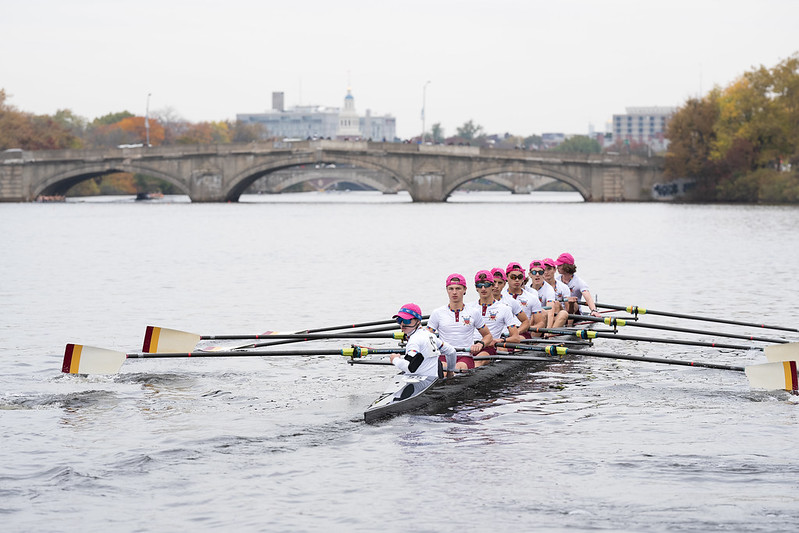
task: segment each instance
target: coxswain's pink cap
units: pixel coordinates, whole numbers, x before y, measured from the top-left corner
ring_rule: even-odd
[[[493,268],[491,271],[492,276],[495,277],[500,275],[503,281],[507,281],[507,279],[504,270],[500,268]]]
[[[485,282],[489,283],[493,283],[493,276],[490,271],[486,270],[479,270],[475,275],[475,283]]]
[[[568,253],[561,253],[556,262],[556,265],[559,266],[565,264],[567,264],[574,265],[575,263],[574,259],[572,255]]]
[[[391,318],[400,318],[408,320],[415,318],[421,320],[423,315],[419,306],[413,303],[409,303],[402,306],[398,312]]]
[[[544,260],[533,260],[530,264],[529,268],[532,270],[535,268],[539,268],[544,269],[545,267]]]
[[[556,264],[554,260],[550,258],[545,258],[542,260],[544,267],[549,267],[556,268]]]
[[[513,271],[517,270],[523,273],[525,271],[524,270],[520,263],[516,262],[512,262],[507,265],[505,273],[508,274]]]
[[[447,287],[454,284],[459,285],[466,286],[465,278],[461,275],[457,273],[453,273],[448,276],[446,282]]]

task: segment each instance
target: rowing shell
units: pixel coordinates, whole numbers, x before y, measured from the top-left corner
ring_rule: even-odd
[[[543,367],[560,360],[552,357],[544,358],[529,357],[523,360],[509,359],[497,359],[489,364],[460,372],[451,378],[442,379],[431,376],[424,376],[400,373],[393,376],[387,381],[383,392],[364,412],[364,422],[372,422],[385,418],[414,411],[435,412],[465,397],[467,392],[487,383],[496,381],[500,376],[507,376],[528,369]],[[552,338],[553,344],[557,344],[559,340]]]

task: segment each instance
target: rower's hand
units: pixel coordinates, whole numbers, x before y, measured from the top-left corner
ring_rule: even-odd
[[[447,371],[446,374],[446,378],[453,378],[455,376],[455,372],[453,371]]]
[[[594,311],[591,311],[590,315],[596,317],[602,317],[602,315],[599,311],[595,309]]]

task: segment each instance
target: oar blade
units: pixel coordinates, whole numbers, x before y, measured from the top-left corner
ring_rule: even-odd
[[[75,344],[66,344],[65,353],[62,368],[62,372],[72,374],[114,374],[118,373],[126,358],[126,353],[95,347]]]
[[[773,362],[777,362],[795,360],[799,360],[799,343],[789,343],[787,344],[771,345],[764,347],[764,352],[768,361]]]
[[[752,388],[756,388],[770,390],[780,390],[795,391],[799,390],[799,385],[797,382],[797,361],[782,361],[756,365],[747,366],[745,372]]]
[[[201,339],[200,335],[188,332],[172,329],[153,326],[147,326],[142,351],[146,353],[192,352],[197,344]]]

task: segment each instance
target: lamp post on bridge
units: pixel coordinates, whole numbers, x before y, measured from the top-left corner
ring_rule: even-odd
[[[149,114],[149,105],[151,93],[148,93],[147,98],[145,118],[145,123],[144,121],[146,133],[146,147],[150,147],[150,137]]]
[[[425,83],[423,87],[423,104],[421,113],[422,125],[422,131],[420,144],[424,144],[425,134],[425,119],[426,97],[426,87],[431,83],[428,79]]]

